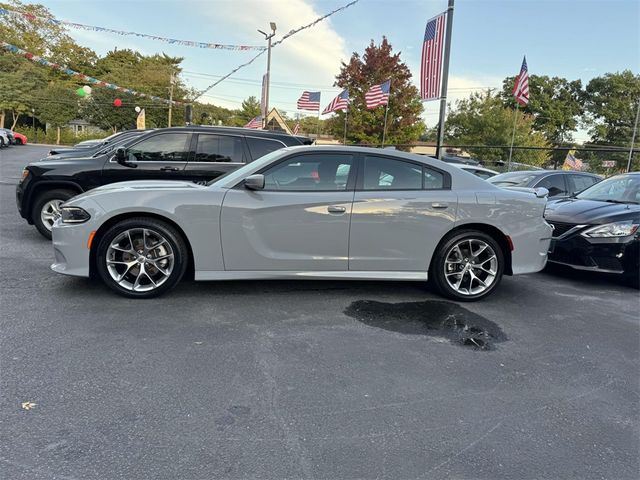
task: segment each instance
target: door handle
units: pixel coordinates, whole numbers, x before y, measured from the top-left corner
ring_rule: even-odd
[[[167,166],[160,168],[160,171],[177,171],[181,170],[177,167]]]
[[[333,205],[329,205],[331,206],[328,206],[327,211],[330,213],[334,213],[338,214],[345,213],[346,211],[346,207]]]
[[[438,202],[434,202],[430,205],[434,208],[439,209],[444,209],[448,208],[448,203]]]

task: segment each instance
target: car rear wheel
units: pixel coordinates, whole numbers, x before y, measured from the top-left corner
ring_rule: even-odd
[[[454,233],[444,241],[434,255],[429,276],[437,290],[444,296],[461,301],[473,301],[482,299],[492,293],[501,281],[504,270],[504,256],[502,250],[496,241],[491,236],[479,231],[467,230]]]
[[[47,239],[51,239],[51,230],[54,222],[60,215],[60,205],[78,193],[71,190],[59,189],[43,192],[37,197],[32,209],[32,220],[35,226],[42,235]]]
[[[149,298],[160,295],[173,288],[183,278],[188,262],[188,252],[185,242],[180,233],[167,223],[156,219],[140,217],[124,220],[114,225],[102,236],[97,247],[96,264],[98,275],[107,286],[121,295],[132,298]]]

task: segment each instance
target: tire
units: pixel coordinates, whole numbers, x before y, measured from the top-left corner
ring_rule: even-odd
[[[164,221],[146,217],[136,217],[119,222],[111,227],[102,235],[96,249],[96,270],[101,280],[111,289],[119,294],[129,298],[152,298],[163,294],[175,287],[184,275],[188,265],[189,255],[185,240],[177,230]]]
[[[59,213],[58,208],[61,203],[79,194],[73,190],[59,189],[53,189],[42,193],[38,195],[32,207],[31,218],[38,231],[47,239],[51,240],[51,229],[53,222]]]
[[[495,291],[503,276],[505,262],[503,252],[499,244],[488,234],[474,230],[463,230],[451,234],[443,240],[434,255],[430,269],[429,277],[436,290],[443,296],[460,301],[476,301],[486,297]]]
[[[15,144],[17,145],[21,145],[23,144],[21,139],[17,138],[15,140]]]

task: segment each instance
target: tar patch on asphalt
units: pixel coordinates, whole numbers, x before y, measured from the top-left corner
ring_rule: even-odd
[[[444,301],[430,300],[419,302],[387,303],[370,300],[360,300],[352,303],[344,310],[345,314],[369,326],[408,335],[422,335],[447,339],[453,344],[477,350],[491,350],[494,344],[503,342],[507,340],[506,336],[497,324],[454,303]]]

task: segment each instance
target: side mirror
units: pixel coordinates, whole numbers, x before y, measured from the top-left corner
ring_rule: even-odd
[[[121,164],[123,164],[128,160],[127,156],[126,149],[122,147],[118,147],[115,151],[115,157],[117,162]]]
[[[265,179],[264,175],[260,174],[255,174],[249,176],[245,178],[244,183],[245,188],[252,190],[260,190],[264,188],[265,184]]]

